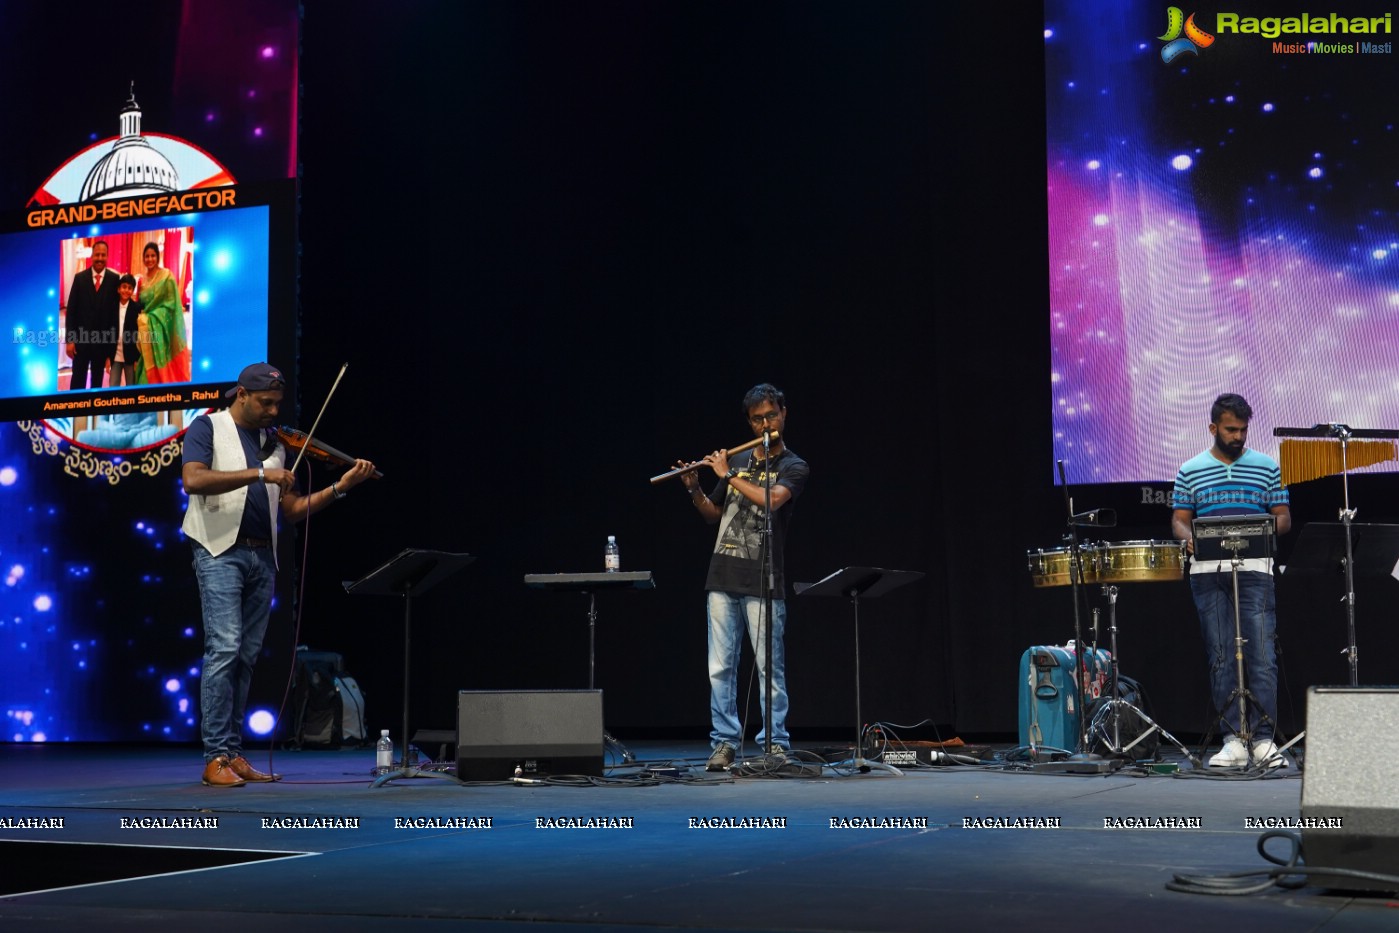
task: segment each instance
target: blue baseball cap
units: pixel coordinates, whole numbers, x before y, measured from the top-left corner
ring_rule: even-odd
[[[249,392],[280,390],[285,388],[285,379],[279,370],[265,362],[260,362],[249,365],[242,370],[239,376],[237,385],[229,390],[224,394],[229,398],[235,397],[239,386]]]

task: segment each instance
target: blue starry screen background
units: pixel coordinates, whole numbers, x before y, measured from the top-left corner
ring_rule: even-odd
[[[266,206],[42,232],[26,230],[20,213],[36,189],[72,154],[116,133],[118,115],[134,81],[146,131],[186,138],[219,160],[241,184],[284,184],[297,173],[295,99],[299,21],[295,1],[249,0],[231,17],[227,5],[156,0],[142,8],[142,54],[133,56],[129,42],[85,43],[82,70],[36,37],[67,34],[74,22],[109,22],[111,6],[79,0],[69,4],[7,5],[0,66],[9,77],[6,119],[26,129],[0,151],[0,210],[9,211],[0,241],[0,268],[7,286],[5,327],[38,331],[56,326],[59,238],[170,226],[191,226],[197,248],[195,379],[232,380],[245,363],[266,357],[278,339],[266,327],[269,304],[293,305],[296,283],[269,273],[268,252],[293,239]],[[180,525],[185,509],[178,462],[154,476],[130,475],[117,484],[64,472],[65,443],[56,456],[36,450],[29,434],[9,422],[0,424],[0,742],[197,741],[200,658],[199,598]],[[275,705],[290,658],[289,599],[280,595],[264,655],[272,682],[257,692],[275,700],[250,710],[249,735],[271,730]],[[56,350],[13,342],[0,355],[0,396],[39,395],[26,348],[51,372]],[[273,327],[295,328],[291,319]]]
[[[1169,17],[1166,3],[1047,0],[1045,26],[1052,412],[1054,447],[1072,483],[1169,482],[1183,461],[1206,446],[1209,405],[1220,392],[1239,392],[1256,412],[1249,445],[1276,457],[1275,427],[1341,422],[1356,428],[1399,428],[1399,78],[1395,54],[1274,54],[1272,39],[1216,30],[1215,10],[1276,17],[1338,13],[1348,18],[1385,16],[1389,6],[1344,0],[1330,5],[1231,3],[1216,7],[1179,7],[1216,41],[1163,60]],[[1391,43],[1394,35],[1302,36],[1302,41]]]
[[[184,504],[175,471],[111,486],[103,479],[79,479],[62,474],[53,458],[31,454],[27,436],[11,424],[0,425],[0,647],[0,703],[4,703],[4,740],[17,742],[149,740],[187,740],[197,737],[198,669],[201,647],[189,552],[179,530]]]

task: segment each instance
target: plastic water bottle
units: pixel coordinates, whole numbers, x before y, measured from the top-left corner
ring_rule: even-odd
[[[605,570],[608,572],[616,572],[620,570],[620,555],[615,536],[609,535],[605,549]]]
[[[383,729],[376,745],[376,765],[374,771],[376,775],[386,774],[393,770],[393,761],[394,749],[389,730]]]

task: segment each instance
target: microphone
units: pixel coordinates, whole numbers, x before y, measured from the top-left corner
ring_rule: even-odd
[[[1071,515],[1072,524],[1079,525],[1105,527],[1115,527],[1117,523],[1116,509],[1106,508],[1099,508]]]
[[[770,428],[765,428],[763,434],[763,448],[764,446],[765,456],[770,447],[772,432]]]

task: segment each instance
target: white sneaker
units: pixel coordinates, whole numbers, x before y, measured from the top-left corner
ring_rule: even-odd
[[[1226,739],[1220,752],[1208,759],[1208,766],[1227,768],[1247,766],[1249,760],[1248,751],[1240,739],[1236,736],[1231,736]]]
[[[1286,765],[1286,759],[1271,739],[1264,739],[1254,743],[1252,747],[1255,765],[1270,768],[1282,767]]]

